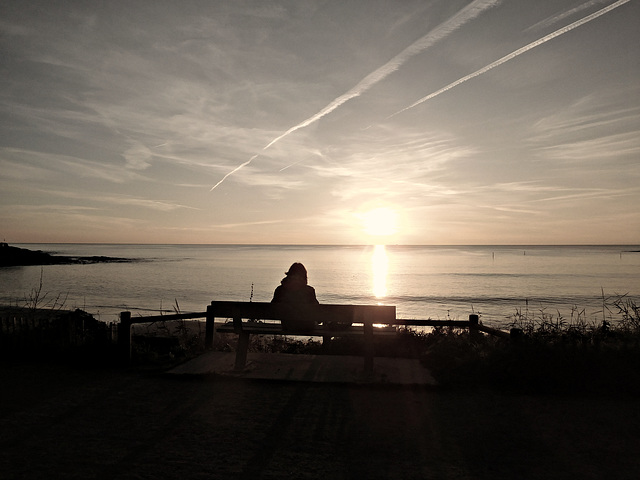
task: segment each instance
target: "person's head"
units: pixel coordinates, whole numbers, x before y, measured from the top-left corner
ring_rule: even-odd
[[[294,262],[285,274],[290,278],[294,278],[299,279],[307,283],[307,271],[303,264],[298,262]]]

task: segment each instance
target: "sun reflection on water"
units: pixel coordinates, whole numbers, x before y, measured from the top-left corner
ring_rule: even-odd
[[[373,293],[376,298],[384,298],[387,294],[387,285],[388,259],[385,247],[385,245],[376,245],[373,252],[371,260],[372,261],[373,283]]]

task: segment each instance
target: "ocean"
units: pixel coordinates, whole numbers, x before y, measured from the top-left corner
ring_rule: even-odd
[[[183,312],[204,311],[211,300],[268,301],[291,263],[302,262],[309,272],[309,284],[314,287],[320,303],[396,305],[398,318],[427,319],[467,319],[470,313],[479,314],[484,324],[507,329],[517,313],[526,313],[532,318],[544,315],[597,323],[608,316],[604,301],[624,294],[637,301],[640,296],[640,246],[382,246],[165,245],[65,244],[13,244],[19,247],[63,255],[124,257],[134,261],[127,263],[7,267],[0,269],[0,305],[31,305],[38,293],[40,306],[83,309],[105,322],[117,321],[119,311],[128,310],[135,316],[172,312],[177,309]]]

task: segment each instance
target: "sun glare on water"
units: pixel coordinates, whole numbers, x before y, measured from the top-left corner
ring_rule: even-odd
[[[373,282],[373,293],[376,298],[384,298],[387,294],[387,283],[388,263],[388,259],[385,247],[384,245],[376,245],[373,252],[371,260],[372,264]]]

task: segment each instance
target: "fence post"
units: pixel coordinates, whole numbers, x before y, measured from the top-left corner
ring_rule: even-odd
[[[214,327],[214,323],[215,319],[213,312],[213,306],[208,304],[207,308],[205,330],[205,349],[209,350],[213,348]]]
[[[480,336],[480,332],[478,328],[479,322],[479,316],[476,314],[470,314],[469,317],[469,324],[470,336],[472,340],[478,339]]]
[[[120,313],[120,322],[118,334],[118,341],[119,349],[122,361],[127,364],[131,361],[131,312],[125,311]]]

